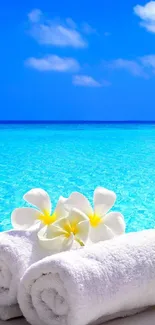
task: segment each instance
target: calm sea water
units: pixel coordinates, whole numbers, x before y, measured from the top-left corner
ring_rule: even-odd
[[[127,224],[127,231],[135,231],[146,228],[155,227],[155,125],[121,125],[117,124],[111,125],[94,124],[84,125],[0,125],[0,231],[6,230],[11,228],[10,219],[10,214],[14,208],[26,205],[22,198],[25,192],[35,187],[40,187],[46,190],[50,195],[54,207],[59,196],[62,195],[67,197],[72,191],[80,191],[88,197],[92,202],[93,191],[98,185],[114,190],[117,194],[117,199],[114,210],[119,210],[124,214]]]

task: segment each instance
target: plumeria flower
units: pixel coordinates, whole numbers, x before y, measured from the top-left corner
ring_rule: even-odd
[[[121,213],[117,212],[108,212],[114,204],[116,199],[116,195],[114,192],[98,186],[94,192],[94,210],[91,206],[88,200],[85,196],[78,192],[73,192],[70,196],[65,202],[65,207],[69,212],[73,207],[78,209],[84,213],[88,218],[90,222],[90,240],[93,242],[97,242],[103,240],[109,239],[122,234],[125,232],[125,223],[124,218]]]
[[[84,246],[88,238],[90,225],[89,221],[85,214],[80,211],[76,209],[71,209],[67,217],[62,218],[52,224],[49,225],[44,227],[38,232],[38,236],[40,243],[44,248],[49,249],[56,253],[61,251],[68,250],[72,248],[74,244],[77,244],[77,247],[82,246]]]
[[[27,192],[24,196],[24,200],[33,205],[37,207],[37,209],[29,207],[18,208],[14,210],[11,216],[11,220],[13,228],[18,229],[27,229],[37,223],[40,223],[40,225],[49,225],[51,224],[61,217],[64,217],[66,214],[64,207],[65,198],[61,197],[60,197],[56,207],[54,211],[52,213],[51,210],[52,206],[50,198],[47,192],[42,189],[38,188],[36,188]]]

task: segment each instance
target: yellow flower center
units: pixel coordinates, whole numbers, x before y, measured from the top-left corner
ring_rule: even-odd
[[[44,225],[50,226],[49,225],[56,221],[57,217],[56,213],[54,212],[51,216],[50,213],[46,210],[44,210],[44,212],[40,214],[39,218],[38,219],[44,223]]]
[[[66,223],[63,228],[65,232],[64,235],[67,238],[69,238],[72,233],[74,236],[78,234],[79,230],[78,229],[78,222],[76,219],[74,222],[70,223]],[[81,245],[79,246],[84,246],[84,243],[76,236],[75,240]]]
[[[65,235],[66,238],[69,238],[71,234],[76,235],[78,233],[77,222],[78,221],[75,221],[71,223],[67,223],[64,225]]]
[[[92,227],[96,227],[101,223],[102,219],[100,216],[94,213],[89,215],[88,216],[90,220],[90,223]]]

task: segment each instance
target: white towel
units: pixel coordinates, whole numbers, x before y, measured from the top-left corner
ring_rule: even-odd
[[[20,309],[18,304],[14,304],[16,305],[6,306],[4,306],[0,307],[0,319],[5,321],[10,319],[15,318],[22,316],[22,313]]]
[[[140,309],[155,304],[155,230],[149,230],[141,232],[123,235],[109,241],[103,242],[74,251],[60,253],[54,256],[48,257],[31,266],[26,272],[20,283],[18,299],[23,314],[30,323],[36,325],[74,325],[85,325],[93,322],[98,319],[110,317],[116,313],[121,316],[136,312]]]
[[[7,322],[2,320],[0,320],[0,325],[29,325],[26,320],[22,317],[17,318],[19,319],[16,318],[11,320]]]
[[[149,309],[137,315],[132,316],[121,319],[120,318],[112,321],[110,321],[103,325],[154,325],[155,323],[155,309]]]
[[[0,234],[0,319],[5,320],[14,317],[21,316],[21,312],[17,303],[17,291],[20,279],[28,267],[35,262],[48,255],[46,251],[41,248],[38,242],[37,236],[38,226],[32,229],[34,230],[26,231],[17,231],[13,230],[6,232]]]
[[[134,316],[128,317],[121,319],[120,318],[109,322],[104,323],[105,324],[103,325],[154,325],[155,323],[155,310],[148,310],[144,312]],[[20,318],[12,320],[7,324],[10,325],[29,325],[24,318]],[[0,321],[0,325],[6,325],[6,322]],[[102,325],[103,323],[101,324],[100,322],[100,325]]]

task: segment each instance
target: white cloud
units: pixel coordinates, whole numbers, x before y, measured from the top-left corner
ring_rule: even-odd
[[[84,33],[89,35],[92,34],[96,33],[96,30],[87,23],[85,21],[83,24],[82,22],[81,28]]]
[[[30,30],[31,34],[39,43],[43,44],[56,46],[60,47],[64,47],[68,46],[78,48],[83,48],[87,46],[87,43],[80,32],[76,29],[76,25],[74,22],[71,18],[67,18],[67,19],[64,23],[53,20],[49,20],[45,18],[43,14],[39,9],[34,9],[28,16],[30,24]]]
[[[25,63],[29,66],[40,71],[48,71],[67,72],[75,72],[79,70],[80,68],[79,64],[75,59],[71,58],[63,58],[56,55],[50,55],[43,58],[36,58],[32,57],[28,59],[27,59]]]
[[[73,77],[73,84],[78,86],[93,87],[100,87],[102,86],[101,83],[100,83],[90,76],[86,75],[76,75],[74,76]]]
[[[155,68],[155,55],[147,55],[142,57],[141,56],[141,61],[143,65],[149,68]]]
[[[143,74],[144,73],[142,68],[140,64],[137,62],[133,60],[117,59],[118,60],[114,60],[113,63],[114,67],[127,70],[129,72],[135,76],[142,76]]]
[[[35,9],[29,13],[28,16],[29,20],[34,23],[40,22],[39,21],[40,19],[42,14],[41,10],[37,9]]]
[[[134,13],[138,16],[139,16],[141,20],[140,25],[147,29],[150,32],[155,33],[155,1],[151,1],[147,3],[144,6],[140,5],[136,5],[134,8]]]
[[[67,18],[66,21],[67,25],[71,27],[73,29],[77,29],[77,25],[73,20],[72,18]]]
[[[128,60],[120,58],[115,60],[114,60],[107,64],[112,68],[119,69],[123,69],[128,71],[130,73],[135,76],[144,76],[145,74],[143,68],[139,63],[134,60]]]
[[[153,75],[155,74],[155,54],[149,54],[151,55],[146,55],[141,57],[137,57],[137,58],[133,60],[129,60],[121,58],[110,61],[103,61],[103,66],[106,68],[108,68],[116,70],[123,70],[128,72],[132,75],[136,77],[142,77],[147,79]]]

